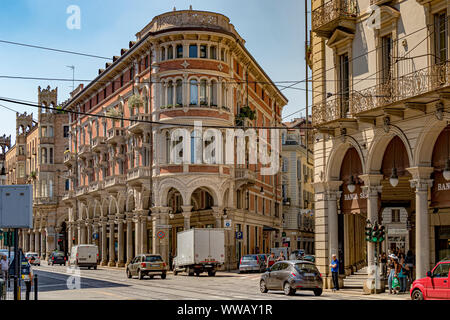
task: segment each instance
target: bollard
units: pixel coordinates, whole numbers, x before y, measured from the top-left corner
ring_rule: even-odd
[[[17,275],[14,275],[14,283],[13,281],[14,289],[13,287],[14,291],[14,300],[18,300],[18,280]]]
[[[36,275],[34,275],[34,300],[38,300],[38,276]]]
[[[25,280],[26,290],[26,300],[30,300],[31,284],[31,279],[27,280]]]

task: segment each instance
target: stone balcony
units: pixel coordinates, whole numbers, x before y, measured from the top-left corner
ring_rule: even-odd
[[[57,203],[57,198],[55,197],[36,197],[33,202],[34,202],[34,205],[53,205]]]
[[[42,136],[38,139],[40,140],[40,144],[54,144],[54,139],[55,141],[54,137],[44,137]]]
[[[73,198],[75,194],[73,190],[68,190],[70,191],[66,191],[62,197],[62,201],[67,201]]]
[[[446,100],[449,94],[445,92],[450,86],[450,62],[442,64],[436,65],[418,70],[408,74],[402,75],[384,82],[380,84],[360,90],[354,90],[349,96],[348,107],[338,98],[329,98],[324,102],[314,105],[312,109],[312,119],[314,127],[321,127],[336,121],[356,121],[356,119],[369,120],[373,122],[374,117],[384,114],[402,117],[405,110],[410,109],[425,112],[427,103],[430,103],[441,97]]]
[[[104,188],[113,190],[122,188],[126,186],[126,179],[127,179],[126,175],[116,175],[114,176],[110,176],[105,178],[104,183]]]
[[[128,128],[128,131],[135,134],[141,133],[147,130],[148,132],[150,129],[150,123],[144,121],[151,121],[151,115],[142,113],[143,114],[139,114],[131,116],[130,117],[130,124]]]
[[[88,192],[91,194],[96,193],[102,190],[104,185],[104,181],[94,181],[90,183],[88,187]]]
[[[106,142],[110,144],[121,144],[125,143],[125,137],[126,133],[124,128],[120,128],[117,127],[113,128],[112,128],[107,131],[107,135]]]
[[[330,38],[333,33],[338,27],[354,33],[356,29],[357,5],[356,0],[329,0],[323,5],[315,9],[312,13],[312,31],[321,37]]]
[[[94,138],[92,144],[92,151],[95,152],[102,152],[106,151],[107,147],[105,142],[106,140],[106,138],[102,136],[98,136]]]
[[[88,157],[92,156],[92,150],[90,145],[88,144],[82,144],[84,145],[80,145],[78,149],[78,156],[81,158],[90,158]]]
[[[243,182],[247,184],[255,184],[256,180],[256,173],[253,171],[249,169],[245,168],[236,168],[235,171],[235,179],[239,182]]]
[[[150,179],[149,178],[151,174],[151,169],[146,167],[136,167],[129,170],[128,169],[127,176],[127,180],[128,182],[139,181],[137,182],[142,181],[148,179]]]
[[[82,187],[78,187],[75,191],[75,196],[78,197],[84,196],[87,192],[87,187],[81,186]]]
[[[73,166],[75,163],[76,162],[75,155],[73,152],[65,152],[64,155],[64,160],[63,160],[65,165],[69,167]]]

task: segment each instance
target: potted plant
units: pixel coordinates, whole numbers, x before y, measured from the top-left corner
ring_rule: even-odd
[[[167,108],[170,109],[174,106],[172,105],[167,105]]]
[[[161,106],[160,109],[166,109],[166,106]]]
[[[128,103],[129,107],[139,109],[142,105],[143,107],[144,102],[142,96],[138,94],[134,94],[128,99]]]
[[[182,108],[182,104],[176,104],[176,106],[174,107],[181,108]]]
[[[36,172],[35,171],[31,171],[30,174],[30,178],[35,179],[36,179]]]
[[[118,111],[120,110],[113,109],[111,109],[106,112],[106,116],[111,117],[116,119],[111,119],[115,122],[120,121],[123,116],[122,112]]]

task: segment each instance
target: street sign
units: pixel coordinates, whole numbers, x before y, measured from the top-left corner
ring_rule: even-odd
[[[282,237],[286,237],[286,232],[282,232]]]
[[[0,228],[33,228],[32,210],[32,185],[10,185],[8,186],[0,186]]]
[[[228,220],[224,220],[224,227],[227,228],[231,228],[232,222],[232,220],[230,219],[226,219]]]
[[[243,232],[241,231],[237,231],[236,234],[236,239],[241,240],[243,239]]]
[[[158,231],[157,234],[158,239],[162,239],[166,236],[165,235],[164,231]]]
[[[98,233],[93,233],[93,239],[96,240],[97,240],[99,236]]]

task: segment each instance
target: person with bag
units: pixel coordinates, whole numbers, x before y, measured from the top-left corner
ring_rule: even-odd
[[[409,271],[403,258],[400,261],[400,271],[398,275],[399,276],[400,284],[400,293],[406,293],[406,284]]]
[[[393,283],[395,272],[395,260],[396,256],[394,254],[390,254],[389,257],[388,265],[389,269],[388,284],[389,290],[389,294],[392,294],[393,287]]]

